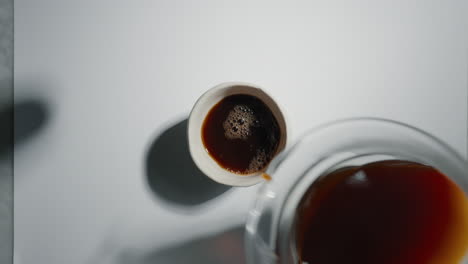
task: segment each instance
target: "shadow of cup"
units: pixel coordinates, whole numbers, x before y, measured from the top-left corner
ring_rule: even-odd
[[[152,143],[147,153],[146,160],[146,172],[147,182],[151,190],[156,197],[163,200],[169,204],[175,206],[188,209],[202,204],[217,197],[231,188],[215,182],[200,171],[191,158],[188,147],[187,134],[187,118],[169,128],[160,134]]]

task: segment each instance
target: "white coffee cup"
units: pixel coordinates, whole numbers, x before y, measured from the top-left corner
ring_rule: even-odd
[[[285,149],[288,137],[286,122],[285,116],[280,108],[273,98],[262,89],[256,85],[242,82],[226,82],[218,85],[205,92],[196,102],[190,114],[188,122],[188,135],[189,149],[192,157],[195,163],[202,172],[212,179],[220,183],[233,186],[248,186],[256,184],[265,179],[262,176],[268,165],[261,171],[249,174],[237,174],[229,171],[221,167],[207,151],[202,139],[202,126],[207,115],[212,108],[225,97],[237,94],[244,94],[254,96],[261,100],[272,112],[278,123],[281,135],[276,155],[280,152]]]

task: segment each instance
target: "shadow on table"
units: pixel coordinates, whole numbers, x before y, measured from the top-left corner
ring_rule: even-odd
[[[45,104],[38,100],[31,99],[16,103],[12,108],[11,104],[0,109],[0,124],[2,124],[2,128],[0,131],[0,158],[13,150],[13,142],[15,145],[20,144],[25,142],[39,131],[47,121],[49,118],[49,110]],[[14,125],[14,136],[12,126]],[[13,123],[13,117],[14,119],[14,124]]]
[[[134,256],[129,252],[120,254],[117,259],[117,264],[152,264],[156,263],[167,264],[183,264],[192,263],[215,264],[246,264],[244,246],[244,231],[243,227],[237,227],[214,235],[192,240],[178,245],[151,252],[142,256]]]
[[[193,161],[189,152],[188,141],[186,133],[187,129],[187,119],[184,120],[170,127],[160,134],[151,144],[146,156],[146,174],[147,182],[153,194],[158,198],[162,199],[170,205],[187,209],[200,205],[219,196],[229,190],[229,186],[220,184],[212,180],[200,171]]]

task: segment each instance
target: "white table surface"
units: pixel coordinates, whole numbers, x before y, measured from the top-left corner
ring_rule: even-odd
[[[148,185],[146,167],[148,151],[159,135],[185,119],[196,99],[208,88],[225,81],[248,81],[265,87],[287,111],[294,138],[313,126],[339,118],[358,116],[371,116],[395,119],[421,128],[443,139],[466,157],[468,63],[468,1],[445,0],[343,1],[226,1],[214,0],[192,1],[170,0],[110,1],[16,0],[15,5],[15,103],[32,102],[41,121],[30,137],[15,148],[15,263],[27,264],[188,263],[177,254],[177,244],[241,226],[255,195],[256,187],[231,190],[206,203],[193,206],[164,201]],[[202,255],[224,254],[206,241],[179,255],[193,255],[193,264]],[[217,263],[229,263],[230,255]],[[238,227],[232,234],[240,234]]]

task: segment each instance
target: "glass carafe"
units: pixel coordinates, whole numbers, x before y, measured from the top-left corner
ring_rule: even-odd
[[[429,165],[437,169],[446,175],[458,185],[468,196],[468,171],[466,161],[445,143],[425,132],[413,127],[393,121],[380,119],[361,118],[338,121],[317,128],[307,133],[294,145],[275,159],[269,167],[268,172],[274,178],[262,186],[252,209],[249,214],[246,225],[246,246],[247,260],[249,264],[299,264],[294,236],[294,220],[297,207],[304,194],[311,184],[320,176],[337,169],[349,166],[357,166],[377,161],[388,160],[405,160]],[[461,263],[468,263],[466,259]]]

